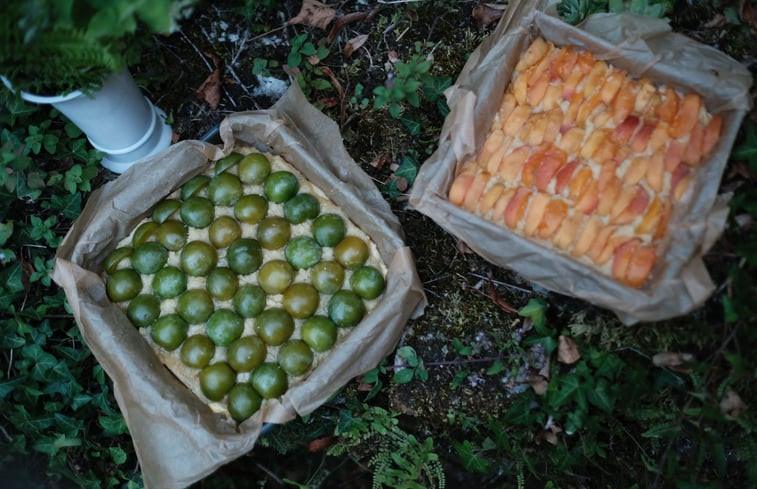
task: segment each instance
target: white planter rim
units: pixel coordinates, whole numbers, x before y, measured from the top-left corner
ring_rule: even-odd
[[[20,90],[18,91],[23,99],[30,102],[40,104],[52,104],[64,102],[71,100],[80,96],[86,95],[80,90],[76,90],[67,94],[50,96],[39,95]],[[13,87],[11,82],[4,76],[0,75],[0,78],[5,86],[14,93],[16,92]]]

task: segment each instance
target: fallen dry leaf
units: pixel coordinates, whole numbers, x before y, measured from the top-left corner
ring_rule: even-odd
[[[487,27],[497,22],[502,16],[507,6],[502,4],[483,3],[474,7],[472,14],[478,25],[482,29]]]
[[[317,102],[323,106],[323,108],[329,109],[339,105],[340,101],[338,97],[326,97],[319,99]]]
[[[721,412],[725,414],[728,414],[734,417],[738,417],[747,407],[746,405],[737,393],[730,388],[725,394],[719,405]]]
[[[349,58],[354,52],[364,45],[367,40],[369,36],[367,34],[363,34],[355,37],[347,41],[344,48],[343,52],[345,58]]]
[[[387,54],[388,60],[392,63],[396,63],[399,59],[397,52],[393,50],[390,50]]]
[[[373,384],[358,381],[358,383],[357,390],[361,392],[369,392],[374,388]]]
[[[211,73],[196,91],[196,96],[202,101],[207,102],[212,109],[217,109],[220,101],[220,88],[222,83],[220,75],[220,71],[217,69]]]
[[[560,427],[553,423],[549,427],[542,431],[536,438],[537,444],[540,440],[544,440],[553,445],[557,445],[558,441],[558,434],[563,431]]]
[[[384,165],[391,160],[388,154],[382,154],[377,156],[369,163],[370,165],[378,170],[381,170]]]
[[[336,90],[338,94],[340,99],[344,99],[344,91],[342,86],[331,69],[325,66],[321,68],[322,73],[326,75],[330,80],[332,85]]]
[[[709,29],[712,28],[722,27],[722,26],[727,24],[727,20],[723,14],[717,13],[719,14],[714,15],[712,19],[707,22],[702,26]]]
[[[543,395],[547,390],[548,386],[548,382],[545,378],[540,375],[531,375],[528,381],[529,384],[537,395]]]
[[[513,314],[517,314],[518,310],[508,303],[508,302],[501,298],[493,282],[493,279],[490,273],[488,277],[487,288],[489,297],[495,305],[504,311]]]
[[[459,252],[463,254],[470,254],[474,253],[474,252],[466,243],[461,240],[458,239],[456,243],[456,247]]]
[[[326,436],[328,437],[324,437],[312,440],[308,444],[308,451],[312,453],[323,451],[334,443],[334,437],[330,436]]]
[[[558,361],[569,365],[578,361],[581,357],[576,344],[572,338],[562,335],[560,335],[558,339],[559,344],[558,349]]]
[[[304,24],[323,29],[325,30],[328,25],[335,17],[336,11],[332,8],[316,0],[303,0],[300,12],[293,18],[288,21],[288,24]]]
[[[753,1],[749,0],[740,0],[739,14],[742,20],[751,27],[752,32],[757,31],[757,5],[755,5]]]
[[[401,192],[405,192],[407,189],[409,185],[408,184],[408,180],[403,177],[394,177],[395,181],[396,188]]]
[[[682,372],[689,372],[690,370],[686,365],[694,360],[694,356],[689,353],[684,353],[664,352],[653,355],[652,361],[655,366],[669,368],[672,370]]]
[[[547,357],[545,362],[541,369],[539,370],[538,374],[548,380],[550,377],[550,369],[551,357]]]
[[[207,77],[196,91],[196,95],[198,99],[207,103],[213,110],[217,109],[221,97],[220,90],[223,82],[221,78],[220,69],[220,61],[213,53],[205,52],[203,54],[209,58],[210,58],[214,65],[214,69],[208,77]]]
[[[370,12],[351,12],[353,13],[346,14],[336,19],[329,32],[327,39],[329,43],[333,42],[345,26],[351,23],[365,19],[372,13]]]

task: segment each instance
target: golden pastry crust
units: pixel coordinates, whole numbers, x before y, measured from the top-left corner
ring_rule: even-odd
[[[666,233],[674,206],[687,198],[698,168],[717,145],[723,121],[721,114],[710,115],[698,94],[683,94],[668,86],[658,86],[648,79],[633,80],[626,72],[595,58],[592,53],[567,46],[557,47],[539,37],[522,54],[491,127],[475,160],[462,162],[447,197],[453,203],[558,252],[571,257],[628,286],[639,288],[647,281],[661,253],[660,244]]]
[[[335,214],[341,217],[346,227],[346,237],[357,237],[366,244],[368,253],[364,265],[375,268],[384,278],[388,270],[371,238],[349,219],[346,214],[319,189],[280,156],[263,153],[271,163],[271,172],[284,171],[294,174],[299,182],[299,193],[308,193],[316,198],[320,206],[320,214]],[[187,366],[180,358],[180,346],[170,351],[156,343],[151,336],[150,326],[140,328],[140,332],[156,353],[164,365],[185,385],[216,412],[230,415],[226,400],[212,401],[204,395],[199,379],[200,369]],[[241,230],[241,238],[255,238],[258,225],[246,223],[235,219],[233,207],[216,205],[214,209],[215,219],[225,215],[234,218]],[[303,375],[289,376],[288,383],[289,388],[307,380],[308,374],[319,365],[329,352],[313,352],[313,364]],[[188,227],[187,242],[200,241],[213,245],[209,233],[210,225],[202,228]],[[262,249],[262,266],[273,260],[287,261],[284,246],[276,249]],[[290,240],[302,236],[312,236],[311,226],[312,218],[304,222],[290,225],[291,233]],[[177,310],[177,297],[160,300],[160,316],[175,314]],[[132,232],[118,243],[117,249],[130,247],[141,225],[152,220],[147,217],[137,224]],[[207,289],[206,276],[187,276],[187,289]],[[282,293],[268,293],[265,300],[265,308],[282,308],[283,297]],[[321,293],[315,315],[329,316],[328,303],[331,294]],[[264,195],[263,184],[243,183],[243,195]],[[268,202],[267,217],[284,217],[283,203]],[[141,294],[153,294],[152,282],[155,274],[140,274],[142,282]],[[293,284],[311,282],[310,268],[296,269]],[[246,275],[238,274],[239,287],[249,284],[258,285],[258,270]],[[226,361],[228,348],[216,345],[214,354],[209,363],[213,364]],[[255,336],[255,318],[244,318],[244,329],[240,337]],[[169,251],[165,265],[181,268],[180,251]],[[320,262],[336,260],[335,247],[323,246]],[[206,324],[189,324],[186,337],[198,334],[206,335]],[[265,362],[276,363],[279,346],[267,345]],[[232,299],[223,300],[213,297],[214,310],[234,308]],[[382,296],[375,298],[362,298],[366,314],[376,307]],[[301,339],[301,326],[304,319],[294,318],[295,326],[289,340]],[[110,271],[132,268],[130,257],[123,257]],[[217,250],[219,259],[215,267],[227,267],[226,246]],[[340,343],[351,331],[351,327],[338,327],[335,345]],[[351,289],[350,278],[355,271],[345,267],[342,289]],[[251,375],[249,371],[235,372],[237,383],[248,383]],[[246,155],[259,152],[253,148],[237,147],[233,152]],[[212,178],[216,172],[212,161],[204,174]],[[164,198],[180,200],[181,189]],[[235,175],[239,172],[235,164],[224,171]],[[128,308],[130,300],[117,303],[125,312]],[[206,187],[195,195],[203,197],[208,196]]]

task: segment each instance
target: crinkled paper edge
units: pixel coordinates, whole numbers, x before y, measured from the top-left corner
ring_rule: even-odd
[[[730,195],[718,195],[719,183],[742,119],[750,106],[751,75],[742,65],[716,50],[673,32],[665,21],[632,15],[603,14],[591,16],[577,29],[544,12],[555,12],[548,2],[538,0],[512,1],[495,31],[472,55],[454,85],[445,92],[451,109],[443,127],[438,150],[422,165],[410,195],[410,205],[430,217],[447,231],[461,239],[477,253],[494,264],[514,270],[527,279],[553,291],[579,298],[614,311],[625,324],[662,320],[690,312],[704,303],[715,288],[701,259],[725,228]],[[715,152],[700,170],[692,192],[695,196],[686,208],[678,209],[671,222],[664,262],[650,282],[641,289],[626,287],[565,256],[552,251],[447,202],[447,192],[461,161],[475,153],[485,137],[520,53],[537,33],[556,43],[566,43],[591,50],[599,57],[628,70],[634,76],[648,76],[657,82],[669,83],[681,89],[701,93],[710,110],[724,114],[723,134]]]
[[[133,440],[146,487],[168,489],[185,487],[252,449],[264,422],[281,423],[313,411],[352,378],[371,369],[394,348],[408,319],[421,314],[426,301],[410,250],[404,244],[400,224],[372,182],[345,151],[337,125],[309,104],[295,83],[270,110],[239,113],[230,116],[221,123],[222,149],[199,141],[180,142],[159,155],[135,165],[118,178],[92,193],[81,215],[62,242],[56,255],[53,279],[64,289],[85,342],[113,381],[114,394]],[[215,414],[168,371],[121,310],[108,300],[100,273],[103,260],[158,201],[205,168],[209,159],[217,159],[231,152],[235,145],[253,145],[284,157],[329,196],[374,240],[388,268],[387,291],[382,301],[310,375],[307,381],[291,388],[279,401],[267,401],[259,412],[238,427],[220,414]]]

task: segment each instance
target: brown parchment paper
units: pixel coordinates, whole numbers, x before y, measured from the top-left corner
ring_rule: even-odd
[[[454,85],[445,92],[451,111],[443,126],[438,150],[422,165],[410,195],[410,206],[432,218],[445,229],[461,239],[477,253],[494,264],[514,270],[527,279],[553,291],[577,297],[614,311],[625,324],[661,320],[686,313],[700,306],[715,288],[701,258],[722,232],[726,223],[728,195],[718,195],[719,183],[741,121],[751,104],[749,94],[752,78],[744,66],[716,50],[673,32],[665,21],[627,14],[599,14],[591,16],[576,28],[561,21],[554,15],[554,3],[541,0],[512,1],[494,32],[472,54]],[[567,44],[592,51],[597,57],[626,70],[634,77],[646,76],[656,82],[699,93],[711,113],[721,113],[724,118],[723,131],[716,150],[699,169],[689,202],[676,210],[670,222],[668,236],[663,245],[665,252],[648,283],[640,290],[629,288],[581,264],[449,203],[446,196],[457,170],[464,160],[474,155],[483,143],[520,54],[538,34],[558,45]]]
[[[114,393],[132,437],[146,487],[168,489],[185,487],[213,472],[216,468],[251,450],[265,422],[282,423],[313,411],[352,378],[372,368],[394,348],[409,317],[421,314],[425,299],[410,251],[404,244],[400,224],[370,179],[346,152],[337,125],[309,104],[295,83],[271,110],[233,114],[223,121],[219,130],[224,144],[222,149],[199,141],[182,141],[157,156],[137,164],[115,180],[92,193],[82,213],[59,248],[52,278],[64,288],[83,338],[114,383]],[[351,332],[332,349],[328,357],[313,370],[305,382],[293,386],[278,400],[265,401],[260,411],[238,426],[223,416],[214,413],[167,370],[123,312],[108,300],[101,274],[103,260],[158,201],[205,168],[209,159],[224,157],[236,146],[250,146],[282,156],[328,195],[375,243],[388,269],[385,297]]]

